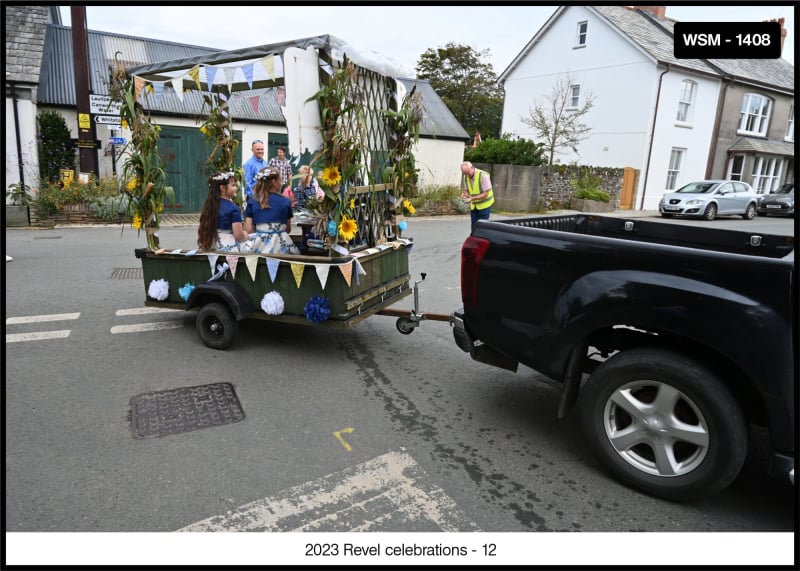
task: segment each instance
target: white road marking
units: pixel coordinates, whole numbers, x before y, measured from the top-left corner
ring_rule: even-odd
[[[147,331],[162,330],[180,328],[184,326],[183,322],[169,321],[161,321],[159,322],[113,326],[110,330],[110,334],[130,333]]]
[[[254,501],[221,515],[213,516],[182,528],[177,531],[337,531],[403,531],[410,528],[421,531],[481,531],[458,508],[454,501],[440,488],[427,482],[427,476],[408,453],[390,452],[357,466],[288,489],[277,495]]]
[[[67,338],[70,334],[70,330],[58,330],[54,331],[35,332],[16,334],[6,334],[6,343],[20,342],[61,338]]]
[[[6,318],[6,325],[16,324],[35,323],[78,319],[80,315],[79,311],[78,313],[68,313],[60,314],[42,315],[18,317]]]
[[[172,309],[168,308],[150,307],[141,307],[143,308],[120,309],[116,311],[116,316],[141,315],[157,313],[179,312],[183,312],[185,310]]]

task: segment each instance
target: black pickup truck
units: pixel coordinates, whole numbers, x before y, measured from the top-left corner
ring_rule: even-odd
[[[461,307],[451,317],[455,342],[475,360],[514,371],[521,363],[562,384],[559,419],[576,405],[589,445],[609,472],[628,485],[656,496],[679,502],[718,493],[737,477],[747,454],[749,425],[768,426],[770,438],[770,475],[794,483],[796,359],[797,335],[793,319],[797,297],[793,237],[671,224],[660,221],[577,214],[479,222],[461,247]]]

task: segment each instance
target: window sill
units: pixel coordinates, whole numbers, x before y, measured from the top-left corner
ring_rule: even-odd
[[[586,47],[586,44],[578,44],[580,45],[575,45],[571,48],[574,49],[581,49]]]
[[[680,128],[693,129],[693,125],[689,123],[681,122],[675,122],[675,126]]]
[[[767,135],[764,133],[752,132],[737,130],[736,133],[737,135],[753,137],[757,137],[765,139],[767,139]]]

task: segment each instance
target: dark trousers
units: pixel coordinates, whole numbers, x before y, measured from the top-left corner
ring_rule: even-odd
[[[474,230],[476,224],[478,220],[489,220],[490,215],[491,207],[479,210],[477,209],[470,209],[471,225],[471,231]]]

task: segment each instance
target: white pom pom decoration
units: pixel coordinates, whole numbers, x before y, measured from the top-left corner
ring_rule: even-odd
[[[262,309],[266,314],[273,315],[278,315],[283,313],[285,306],[282,296],[276,291],[273,291],[266,294],[262,299],[260,304]]]
[[[148,290],[148,296],[156,300],[161,301],[167,299],[169,291],[169,284],[163,278],[158,280],[152,280],[149,285]]]

